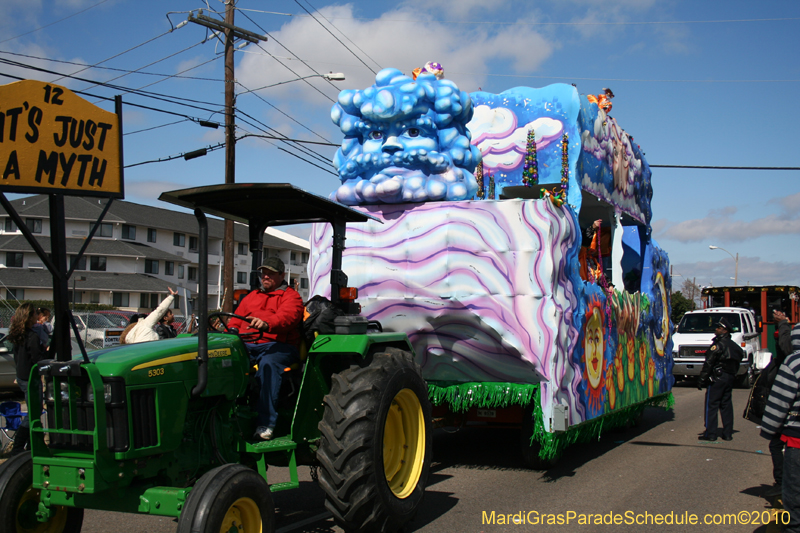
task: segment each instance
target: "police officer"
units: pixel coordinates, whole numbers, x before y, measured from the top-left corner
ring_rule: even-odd
[[[707,386],[705,406],[705,431],[697,438],[704,441],[716,441],[718,429],[717,410],[720,410],[723,428],[721,438],[726,441],[732,440],[733,420],[732,391],[736,375],[744,355],[743,349],[730,338],[733,328],[728,320],[722,316],[717,324],[712,345],[706,352],[706,359],[699,378],[698,389]]]

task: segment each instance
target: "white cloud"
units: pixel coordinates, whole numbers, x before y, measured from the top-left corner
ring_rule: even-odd
[[[800,285],[800,262],[779,261],[773,262],[764,261],[759,257],[740,256],[738,266],[738,285],[772,285],[781,284]],[[678,289],[683,282],[683,278],[696,279],[697,285],[733,286],[735,281],[733,278],[736,273],[733,260],[723,253],[724,258],[714,262],[706,261],[691,263],[676,263],[672,265],[675,273],[679,272],[682,277],[674,277],[672,287]]]
[[[663,219],[653,223],[653,234],[659,240],[670,239],[685,243],[706,241],[731,242],[739,242],[774,235],[800,235],[800,192],[786,197],[775,198],[768,201],[766,205],[777,205],[780,212],[751,220],[745,220],[738,216],[738,208],[731,206],[710,210],[706,217],[674,223]]]
[[[485,73],[494,71],[493,62],[507,59],[515,72],[533,73],[552,53],[554,45],[530,26],[515,27],[513,32],[508,32],[506,26],[477,26],[473,24],[449,24],[431,18],[431,8],[402,5],[374,20],[358,20],[353,13],[353,5],[323,7],[320,12],[381,66],[369,60],[334,29],[330,30],[376,71],[383,67],[395,67],[407,73],[429,61],[436,61],[444,65],[446,77],[456,82],[462,90],[471,91],[485,83]],[[314,20],[308,17],[298,17],[285,24],[263,47],[276,56],[288,56],[276,40],[303,59],[314,58],[312,65],[318,72],[341,71],[347,76],[346,88],[364,88],[374,83],[374,75]],[[283,61],[296,71],[297,77],[268,56],[249,54],[242,59],[237,76],[245,86],[254,88],[314,73],[297,60]],[[320,101],[325,101],[303,82],[295,82],[264,90],[261,94],[268,98],[270,94]],[[337,96],[338,90],[315,78],[312,82],[328,95]]]

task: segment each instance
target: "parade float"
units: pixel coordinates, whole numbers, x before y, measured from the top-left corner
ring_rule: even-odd
[[[443,77],[440,65],[431,63],[407,76],[395,69],[383,69],[369,89],[342,91],[331,115],[345,137],[334,159],[342,183],[330,197],[380,219],[347,227],[343,265],[367,319],[380,322],[384,330],[407,333],[428,385],[437,424],[520,425],[523,454],[531,465],[543,465],[559,456],[567,444],[599,437],[602,430],[634,422],[647,405],[672,406],[672,369],[669,258],[651,237],[651,172],[640,148],[610,115],[612,93],[582,96],[573,85],[556,84],[541,88],[517,87],[498,94],[465,92]],[[319,224],[311,232],[310,293],[330,296],[332,229]]]

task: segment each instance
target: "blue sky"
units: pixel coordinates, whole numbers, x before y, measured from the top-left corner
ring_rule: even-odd
[[[330,108],[340,89],[368,87],[378,69],[392,66],[407,73],[428,61],[438,61],[461,90],[499,92],[517,86],[539,87],[552,83],[575,83],[582,94],[599,94],[605,86],[615,91],[611,115],[634,137],[651,165],[799,167],[800,159],[793,128],[800,122],[800,109],[795,100],[800,84],[800,3],[790,0],[708,2],[657,0],[564,0],[557,2],[447,0],[334,3],[317,0],[237,0],[236,25],[270,37],[264,44],[247,46],[236,54],[237,94],[275,83],[281,85],[240,95],[237,100],[238,135],[280,133],[288,138],[339,143],[342,136],[330,120]],[[221,123],[224,98],[222,46],[201,27],[191,23],[167,33],[193,10],[224,11],[220,0],[4,0],[0,24],[0,58],[66,74],[106,61],[73,75],[165,95],[167,101],[125,93],[122,101]],[[669,254],[678,288],[685,278],[696,278],[699,285],[733,285],[734,260],[716,245],[739,257],[739,284],[800,284],[800,171],[653,169],[653,225],[655,239]],[[336,147],[309,144],[312,156],[274,140],[251,137],[237,142],[236,178],[237,182],[289,182],[324,196],[340,184],[330,163]],[[125,165],[170,157],[223,142],[223,130],[206,129],[183,117],[125,105]],[[125,169],[125,199],[156,206],[161,191],[224,182],[224,149],[199,158],[139,165]],[[55,82],[59,76],[0,62],[0,73]],[[122,92],[65,77],[55,83],[102,97]],[[317,73],[344,72],[346,81],[327,83]],[[194,100],[189,107],[175,105],[175,97]]]

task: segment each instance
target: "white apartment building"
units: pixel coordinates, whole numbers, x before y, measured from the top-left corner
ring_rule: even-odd
[[[197,293],[199,236],[197,222],[193,214],[117,200],[112,204],[69,281],[70,297],[76,302],[108,304],[122,309],[144,311],[154,308],[167,295],[167,287],[185,287],[194,298]],[[0,206],[0,299],[52,300],[52,281],[51,276],[6,211]],[[279,256],[287,266],[286,279],[291,283],[297,279],[301,297],[305,300],[309,298],[307,270],[309,248],[308,241],[269,227],[264,237],[264,257]],[[66,236],[70,265],[105,206],[106,199],[65,196]],[[13,200],[12,204],[45,251],[50,249],[49,201],[47,195],[37,195]],[[208,304],[211,309],[221,306],[223,220],[209,217],[209,255]],[[248,289],[251,264],[247,226],[234,224],[234,291]]]

